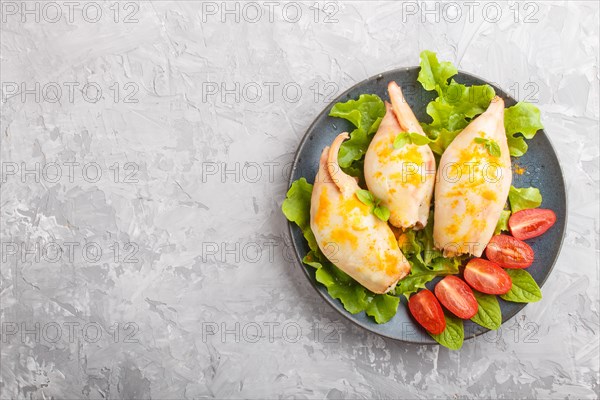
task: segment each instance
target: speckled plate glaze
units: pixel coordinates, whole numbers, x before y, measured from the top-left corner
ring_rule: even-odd
[[[563,176],[557,156],[545,132],[541,130],[533,139],[528,141],[529,149],[524,156],[513,160],[513,171],[515,163],[524,168],[526,172],[522,174],[513,174],[513,185],[517,187],[535,186],[540,189],[543,197],[542,207],[554,210],[557,216],[556,224],[543,236],[527,241],[535,252],[535,262],[527,269],[541,287],[551,272],[561,248],[566,222],[566,194]],[[435,93],[425,91],[417,80],[419,67],[412,67],[385,72],[357,84],[342,94],[323,110],[308,129],[298,148],[293,165],[289,184],[303,176],[312,184],[316,174],[320,155],[323,148],[331,143],[336,135],[344,131],[351,132],[354,128],[350,123],[342,119],[329,117],[328,114],[333,104],[357,98],[361,94],[377,94],[383,99],[389,99],[387,92],[387,83],[393,79],[401,86],[408,102],[420,121],[431,120],[426,113],[426,105],[435,97]],[[290,223],[289,230],[299,265],[322,298],[346,318],[367,330],[386,337],[406,342],[425,344],[438,344],[414,320],[409,314],[405,299],[401,296],[401,303],[394,318],[385,324],[378,324],[363,312],[352,316],[339,301],[330,297],[325,287],[315,280],[315,270],[301,261],[309,249],[298,226]],[[496,94],[504,99],[507,107],[517,104],[515,100],[495,85],[470,74],[459,72],[455,78],[457,82],[469,85],[489,84],[494,87]],[[520,311],[526,304],[506,302],[499,298],[504,323]],[[465,339],[472,338],[489,330],[469,321],[465,321]],[[427,285],[432,290],[438,280],[434,280]]]

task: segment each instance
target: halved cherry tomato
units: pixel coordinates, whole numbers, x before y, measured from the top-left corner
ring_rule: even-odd
[[[464,272],[464,278],[471,287],[480,292],[488,294],[505,294],[512,288],[512,281],[508,273],[501,268],[496,264],[490,261],[479,258],[474,258],[467,263]]]
[[[552,210],[546,209],[525,209],[512,214],[509,219],[508,224],[511,234],[516,238],[522,240],[530,239],[541,235],[553,226],[556,221],[556,215]]]
[[[526,243],[514,237],[506,235],[495,235],[491,240],[487,246],[485,252],[486,255],[489,260],[496,263],[503,268],[520,269],[529,267],[533,263],[534,257],[534,253],[531,247]]]
[[[432,292],[426,289],[416,294],[411,296],[408,303],[409,309],[411,313],[416,320],[421,325],[429,332],[433,334],[439,334],[443,332],[446,326],[444,313],[438,301]]]
[[[470,319],[478,312],[478,304],[470,287],[462,280],[455,276],[447,276],[436,284],[434,291],[437,298],[448,310],[458,317],[464,319]]]

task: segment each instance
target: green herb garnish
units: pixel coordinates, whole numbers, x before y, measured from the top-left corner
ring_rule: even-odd
[[[540,206],[542,202],[542,197],[540,192],[538,188],[533,187],[523,188],[516,188],[513,186],[511,186],[509,192],[508,198],[510,206],[512,213],[525,209],[536,208]]]
[[[413,144],[419,146],[426,145],[432,142],[429,138],[425,136],[415,132],[403,132],[398,134],[395,139],[393,145],[394,149],[399,149],[403,148],[406,144]]]
[[[390,210],[385,206],[381,204],[381,200],[377,199],[370,191],[361,189],[356,192],[357,198],[364,204],[371,207],[371,211],[376,217],[385,222],[387,222],[390,216]]]
[[[483,144],[488,153],[492,156],[496,157],[500,157],[501,155],[501,150],[499,145],[495,140],[481,137],[475,137],[474,142],[479,144]]]

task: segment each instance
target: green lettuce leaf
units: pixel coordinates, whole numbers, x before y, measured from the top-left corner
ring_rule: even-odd
[[[319,249],[315,250],[312,250],[308,252],[305,256],[302,261],[306,264],[316,269],[320,269],[323,266],[321,261],[324,257],[320,251]]]
[[[334,265],[321,254],[319,261],[315,261],[315,254],[307,255],[303,261],[309,265],[317,268],[316,276],[316,280],[327,288],[329,295],[333,298],[340,300],[346,310],[353,314],[365,311],[368,315],[373,317],[377,323],[381,324],[387,322],[396,314],[399,303],[399,298],[388,294],[374,294],[355,281],[348,275]]]
[[[510,187],[508,199],[512,213],[525,209],[536,208],[540,206],[542,202],[542,197],[539,189],[533,187],[525,188],[516,188],[513,186]]]
[[[427,283],[429,282],[437,276],[435,272],[427,268],[423,264],[408,260],[411,265],[411,270],[409,274],[399,282],[396,289],[396,293],[404,295],[408,300],[412,293],[416,292],[420,289],[425,288]]]
[[[282,211],[288,220],[295,223],[299,226],[302,231],[304,236],[308,243],[311,250],[315,251],[319,249],[314,236],[310,228],[310,207],[313,185],[307,182],[305,178],[301,178],[293,182],[282,205]]]
[[[432,141],[429,145],[435,154],[441,155],[461,130],[465,128],[472,119],[487,109],[491,100],[495,95],[494,89],[488,85],[476,85],[468,86],[460,84],[453,79],[448,84],[448,80],[457,74],[457,70],[450,62],[439,62],[435,53],[426,50],[421,53],[420,70],[418,78],[424,89],[429,91],[436,90],[439,96],[427,105],[427,113],[433,121],[429,123],[422,123],[423,128]],[[532,139],[537,131],[544,128],[540,120],[540,110],[530,103],[520,102],[505,110],[505,127],[510,155],[516,157],[522,156],[527,151],[528,146],[524,139]]]
[[[293,182],[282,205],[282,210],[287,219],[299,226],[311,249],[303,259],[304,263],[316,269],[315,275],[317,281],[326,287],[331,297],[340,300],[346,310],[353,314],[364,311],[375,319],[377,323],[386,323],[396,314],[399,303],[399,298],[388,294],[374,294],[362,286],[328,260],[321,251],[310,228],[310,203],[313,187],[303,177]]]
[[[353,314],[355,314],[365,310],[368,305],[368,300],[366,290],[360,285],[353,281],[348,281],[343,275],[342,271],[332,265],[327,265],[318,269],[316,273],[316,280],[326,286],[331,297],[340,300],[346,310]]]
[[[329,116],[346,119],[354,125],[356,129],[350,133],[350,139],[344,142],[341,146],[338,158],[339,165],[343,168],[349,168],[354,162],[362,159],[367,150],[373,135],[377,130],[382,119],[386,111],[384,103],[379,96],[370,94],[363,94],[356,100],[350,100],[344,103],[336,103],[331,110]]]
[[[441,155],[462,129],[466,127],[472,118],[486,110],[495,94],[494,89],[488,85],[478,85],[468,86],[458,83],[453,79],[448,83],[449,79],[457,73],[457,69],[449,62],[439,62],[434,52],[422,51],[421,56],[420,70],[418,80],[427,91],[436,90],[439,96],[429,103],[426,109],[427,113],[431,118],[433,122],[420,124],[432,141],[429,145],[435,154]]]
[[[369,303],[366,309],[367,315],[372,316],[378,324],[384,323],[388,321],[396,314],[400,299],[399,297],[388,294],[382,295],[375,295]]]
[[[511,156],[518,157],[523,156],[529,147],[523,138],[532,139],[538,131],[543,128],[540,118],[540,110],[530,103],[520,102],[515,105],[506,109],[505,114],[504,123],[510,152]],[[519,132],[524,136],[514,136]]]
[[[434,248],[433,235],[433,213],[430,213],[429,221],[426,227],[422,230],[418,231],[410,230],[403,233],[400,242],[402,251],[411,266],[411,272],[399,282],[396,288],[396,294],[404,295],[408,299],[412,293],[416,292],[420,289],[425,288],[426,284],[438,276],[457,274],[463,261],[464,257],[459,257],[445,258],[440,251]]]
[[[436,259],[443,258],[442,252],[436,249],[435,249],[433,237],[433,223],[434,213],[435,212],[431,211],[428,218],[428,223],[426,227],[422,230],[418,236],[422,244],[423,250],[423,261],[425,265],[432,265]],[[448,260],[453,260],[449,258]]]
[[[494,234],[496,235],[504,231],[509,231],[508,222],[511,214],[524,209],[535,208],[540,207],[542,200],[542,196],[538,189],[533,187],[525,188],[516,188],[512,186],[510,187],[508,199],[508,207],[511,209],[505,209],[503,210],[496,226]]]
[[[494,233],[494,235],[500,234],[503,231],[507,231],[509,230],[508,223],[509,217],[510,219],[511,211],[509,210],[502,210],[501,214],[496,226]]]
[[[450,130],[463,129],[471,119],[485,111],[488,107],[495,94],[494,89],[488,85],[479,85],[467,86],[452,80],[450,84],[442,94],[433,102],[428,104],[427,110],[434,110],[434,115],[427,113],[434,118],[434,124],[445,127]]]
[[[421,124],[426,132],[431,136],[435,135],[436,136],[429,145],[432,151],[436,154],[441,156],[446,149],[455,138],[460,132],[460,130],[450,131],[444,128],[439,129],[434,127],[433,129],[426,124]]]
[[[411,266],[411,272],[399,282],[396,288],[396,293],[405,296],[408,300],[411,294],[416,292],[420,289],[426,288],[426,284],[438,276],[453,275],[458,274],[461,263],[459,258],[455,258],[449,259],[441,257],[434,259],[430,265],[430,266],[420,263],[416,257],[407,259]]]
[[[421,257],[422,243],[421,237],[417,236],[419,231],[409,230],[401,234],[399,241],[400,248],[403,253],[406,257],[413,257],[411,256]]]
[[[468,125],[472,118],[480,114],[486,110],[495,94],[494,89],[488,85],[474,85],[469,87],[452,80],[450,84],[442,91],[437,93],[440,95],[426,106],[427,114],[432,118],[432,122],[428,124],[423,124],[424,130],[435,142],[443,133],[442,140],[448,144],[458,133]],[[436,142],[437,145],[430,146],[434,150],[438,150],[438,147],[445,149],[448,145],[442,146],[442,142]],[[453,138],[448,140],[449,136]]]
[[[427,50],[423,50],[420,55],[420,64],[421,68],[417,79],[427,91],[443,89],[447,86],[447,81],[458,72],[455,66],[450,62],[444,62],[440,63],[437,58],[436,53]]]

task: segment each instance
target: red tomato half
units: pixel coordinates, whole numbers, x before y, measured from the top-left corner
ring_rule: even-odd
[[[530,239],[541,235],[553,226],[556,221],[556,215],[552,210],[546,209],[525,209],[512,214],[509,219],[508,224],[511,234],[516,238],[522,240]]]
[[[431,291],[425,289],[416,294],[411,296],[408,303],[409,309],[411,313],[416,320],[421,325],[429,332],[433,334],[439,334],[443,332],[446,326],[444,314],[439,302]]]
[[[501,268],[496,264],[490,261],[479,258],[474,258],[467,263],[464,272],[464,278],[470,286],[480,292],[488,294],[497,294],[497,295],[506,293],[512,288],[512,281],[508,273]]]
[[[455,276],[447,276],[436,284],[434,291],[437,298],[448,310],[458,317],[464,319],[470,319],[478,312],[478,304],[470,287],[462,280]]]
[[[485,252],[488,259],[493,262],[504,268],[517,269],[527,268],[533,263],[534,257],[534,253],[531,247],[524,242],[511,236],[505,235],[495,235],[491,240],[487,246]]]

